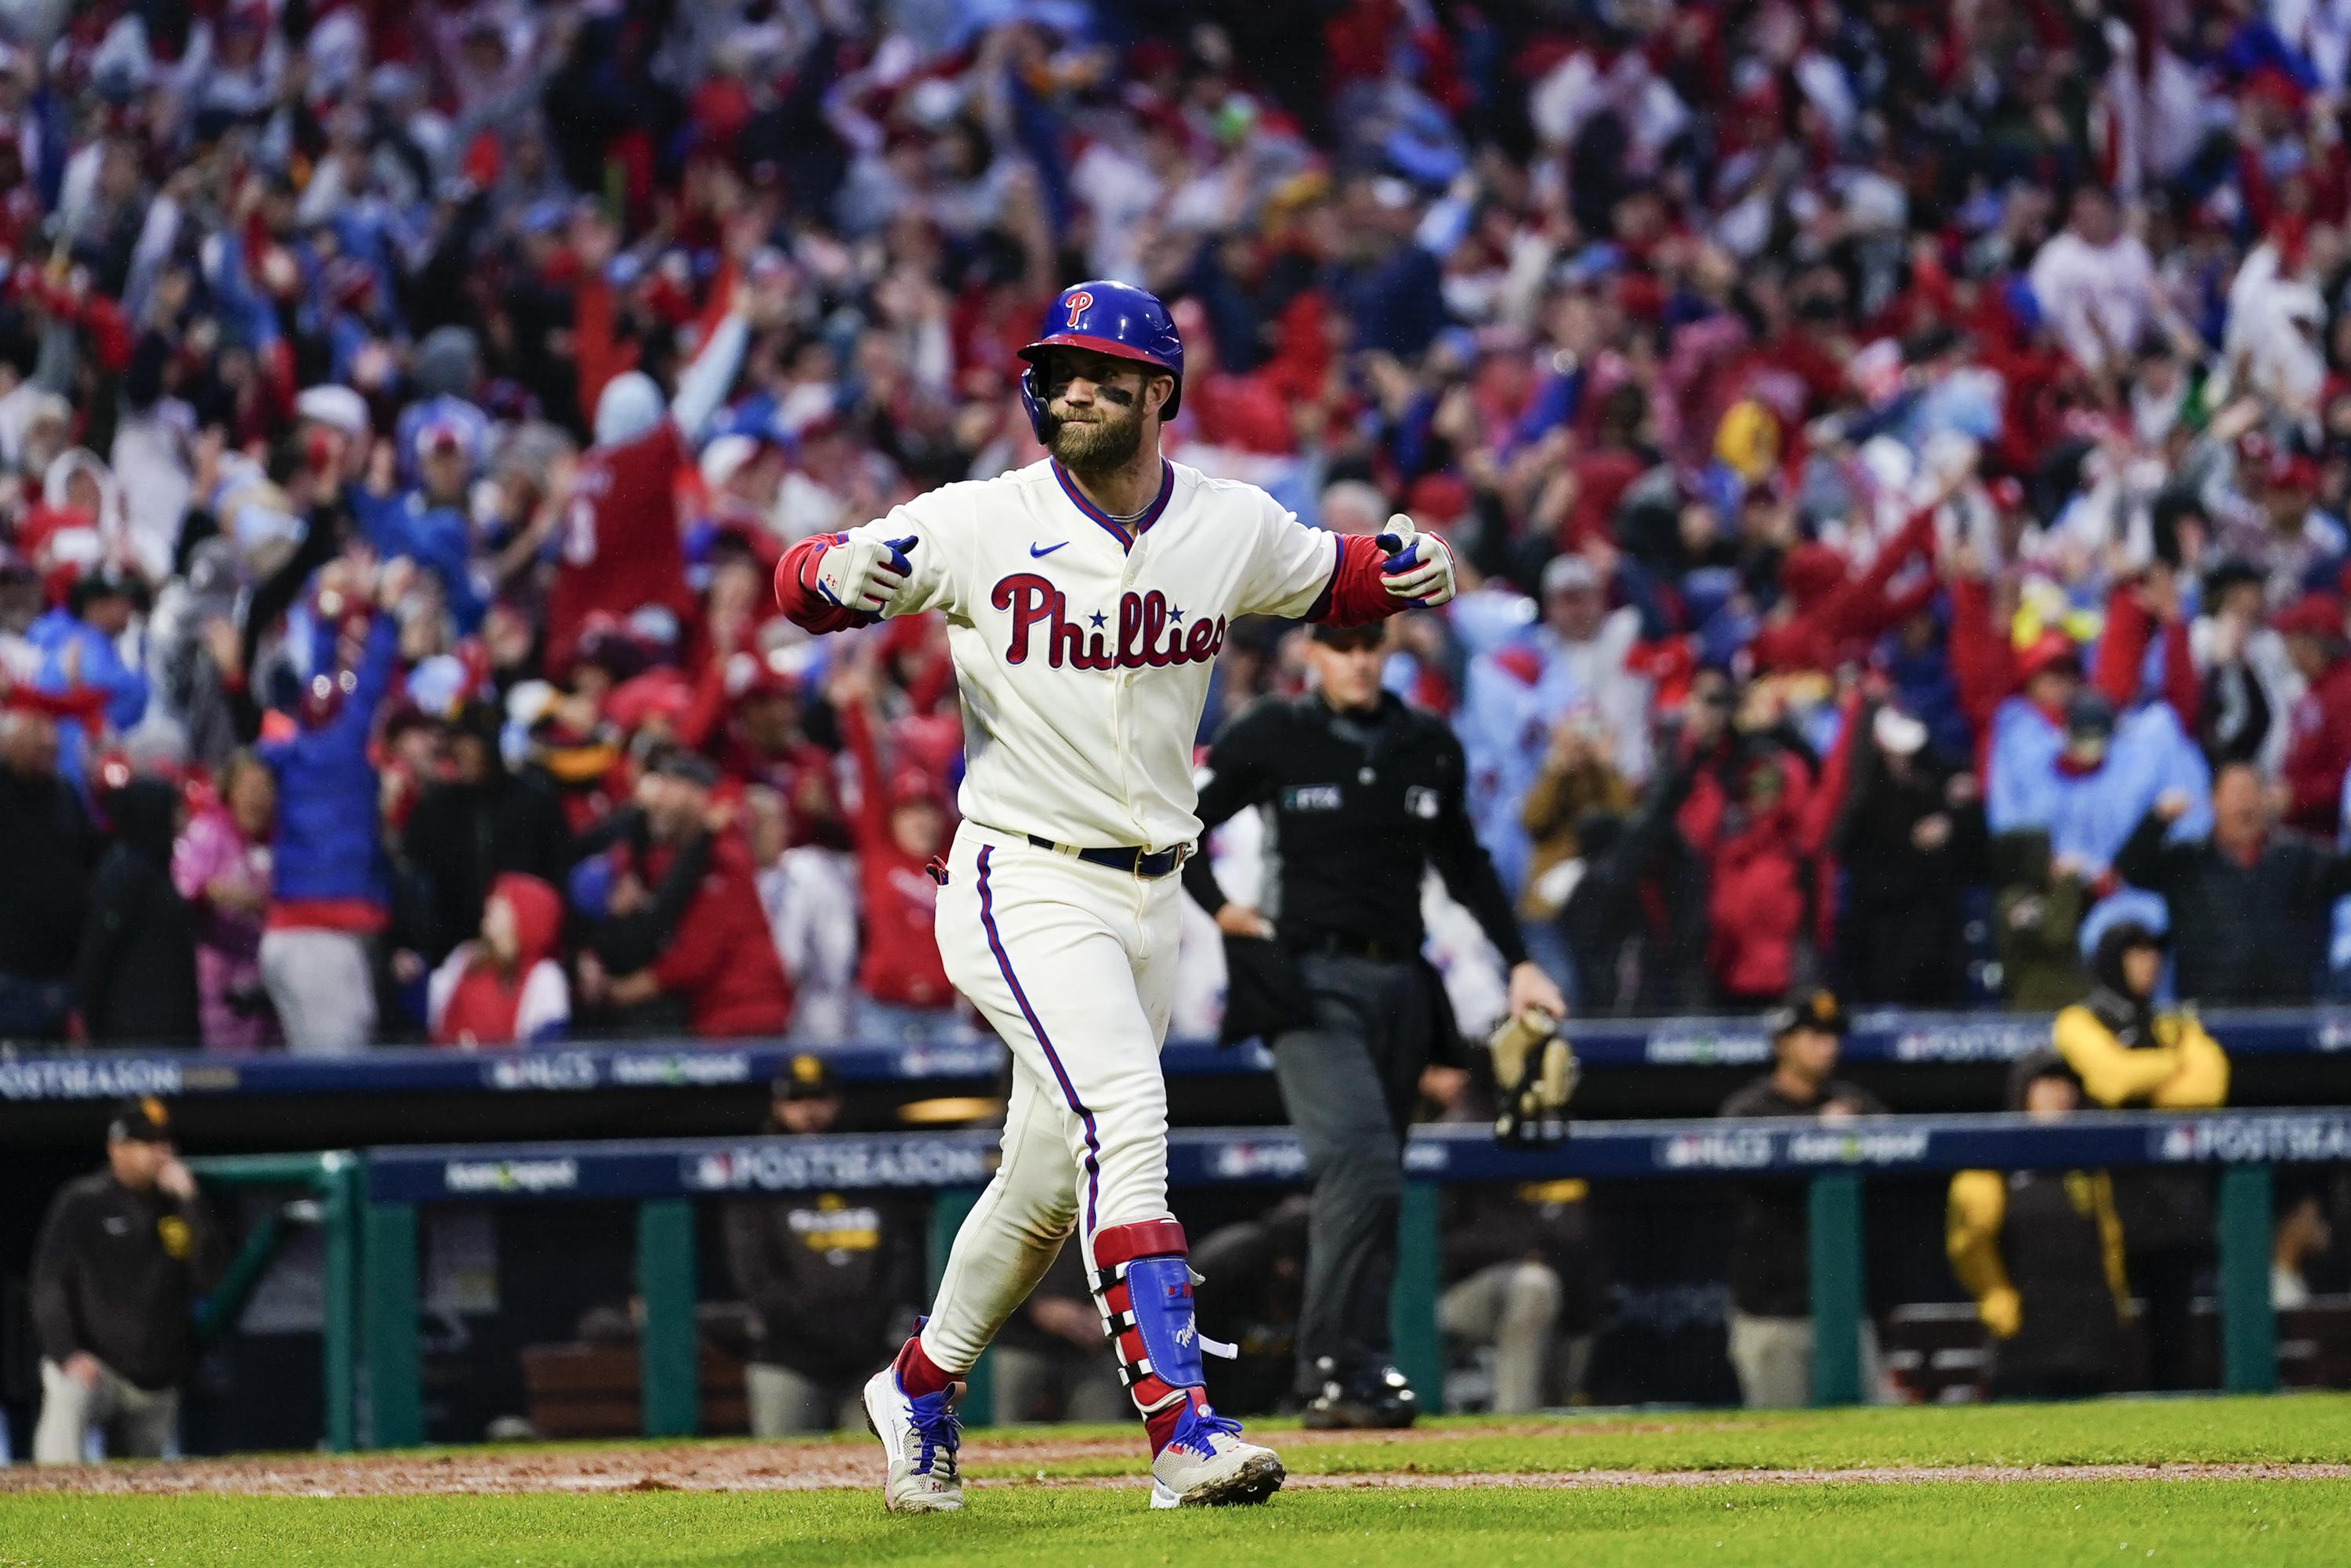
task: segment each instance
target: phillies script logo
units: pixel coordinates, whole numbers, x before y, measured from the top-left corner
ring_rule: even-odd
[[[1157,667],[1212,661],[1223,646],[1228,624],[1223,617],[1184,624],[1181,612],[1171,608],[1162,591],[1125,592],[1119,601],[1115,645],[1108,640],[1106,616],[1096,614],[1092,631],[1067,617],[1065,594],[1042,575],[1020,572],[999,580],[989,596],[995,608],[1011,612],[1012,630],[1005,658],[1011,664],[1026,664],[1030,654],[1032,631],[1042,627],[1046,662],[1054,669],[1066,665],[1081,671]]]
[[[1095,301],[1090,292],[1082,289],[1071,294],[1064,302],[1067,314],[1067,328],[1073,330],[1079,326],[1081,314]]]

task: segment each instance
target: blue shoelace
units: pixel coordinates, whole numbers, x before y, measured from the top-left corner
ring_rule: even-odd
[[[952,1480],[956,1475],[956,1456],[958,1446],[960,1425],[956,1412],[944,1392],[911,1398],[910,1403],[914,1426],[921,1440],[915,1469],[918,1473],[932,1474],[937,1455],[945,1454],[944,1477]]]
[[[1206,1457],[1212,1457],[1215,1451],[1208,1438],[1217,1433],[1238,1438],[1242,1430],[1238,1421],[1209,1412],[1196,1413],[1183,1424],[1172,1440],[1174,1446],[1188,1448]]]

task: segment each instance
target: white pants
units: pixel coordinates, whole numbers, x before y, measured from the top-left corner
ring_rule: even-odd
[[[264,933],[257,958],[264,985],[274,1005],[288,1051],[299,1054],[346,1054],[362,1051],[370,1045],[376,1020],[373,978],[365,938],[350,933],[321,928],[287,928]]]
[[[116,1458],[155,1458],[162,1456],[176,1429],[178,1390],[148,1391],[128,1382],[102,1363],[95,1384],[86,1387],[59,1364],[44,1357],[40,1364],[44,1397],[34,1437],[33,1458],[37,1465],[75,1465],[83,1462],[85,1437],[94,1426],[103,1432],[107,1455]]]
[[[1813,1344],[1812,1319],[1753,1316],[1733,1309],[1728,1313],[1728,1351],[1740,1386],[1743,1405],[1750,1408],[1802,1406],[1811,1404],[1810,1376]],[[1873,1322],[1865,1318],[1860,1329],[1861,1391],[1864,1403],[1886,1403],[1888,1398],[1884,1362]]]
[[[1167,1218],[1166,1095],[1158,1058],[1172,1009],[1183,893],[1175,874],[1149,881],[1061,855],[968,821],[958,828],[935,924],[946,974],[1008,1045],[1012,1082],[998,1170],[958,1231],[922,1338],[925,1353],[944,1371],[966,1372],[1050,1265],[1074,1228],[1087,1249],[1102,1227]]]
[[[1439,1300],[1438,1324],[1447,1337],[1470,1343],[1492,1345],[1495,1352],[1493,1411],[1497,1414],[1527,1413],[1542,1407],[1544,1382],[1564,1291],[1557,1272],[1544,1262],[1525,1260],[1493,1264],[1449,1287]]]
[[[863,1422],[862,1396],[857,1389],[839,1390],[788,1367],[754,1361],[746,1366],[746,1392],[751,1435],[765,1437],[826,1432],[860,1427]]]
[[[1132,1413],[1131,1402],[1117,1378],[1110,1354],[1028,1350],[998,1345],[991,1354],[993,1420],[998,1425],[1029,1423],[1041,1420],[1104,1424],[1118,1421]]]

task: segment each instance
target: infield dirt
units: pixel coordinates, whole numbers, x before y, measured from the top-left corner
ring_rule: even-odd
[[[336,1498],[539,1493],[801,1491],[874,1487],[881,1458],[867,1442],[834,1439],[437,1450],[369,1456],[288,1455],[50,1469],[0,1468],[0,1493],[65,1492],[115,1496],[197,1494]],[[1432,1441],[1504,1437],[1573,1439],[1579,1428],[1571,1423],[1538,1428],[1454,1426],[1406,1433],[1281,1432],[1275,1440],[1292,1463],[1290,1490],[1387,1487],[1445,1489],[1466,1487],[1573,1488],[1789,1485],[1833,1482],[1878,1485],[2067,1480],[2351,1480],[2351,1463],[2289,1462],[1870,1465],[1653,1469],[1604,1468],[1496,1471],[1425,1468],[1411,1456]],[[963,1453],[973,1488],[1124,1487],[1139,1485],[1144,1459],[1137,1436],[1062,1437],[1005,1431],[973,1436]],[[1661,1436],[1729,1426],[1700,1420],[1688,1423],[1608,1423],[1587,1429],[1616,1439],[1647,1431]],[[1100,1473],[1131,1464],[1132,1474]]]

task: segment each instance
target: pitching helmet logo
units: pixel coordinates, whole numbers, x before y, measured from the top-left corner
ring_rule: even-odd
[[[1079,327],[1083,312],[1094,303],[1093,296],[1088,290],[1081,289],[1069,294],[1064,303],[1067,313],[1067,325],[1071,330]]]

